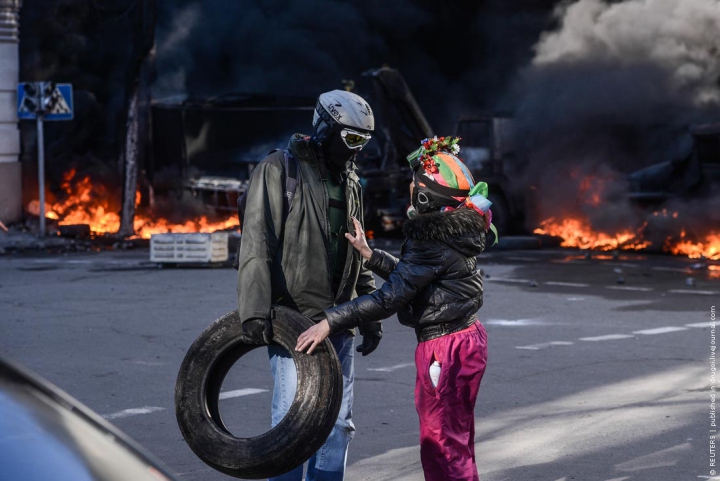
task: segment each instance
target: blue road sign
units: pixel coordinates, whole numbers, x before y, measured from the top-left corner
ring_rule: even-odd
[[[17,101],[18,119],[36,119],[38,112],[43,106],[47,106],[42,120],[51,121],[73,120],[73,96],[71,84],[57,84],[53,85],[47,82],[32,82],[18,84]]]

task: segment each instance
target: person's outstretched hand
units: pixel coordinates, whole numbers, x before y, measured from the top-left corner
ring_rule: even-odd
[[[355,217],[351,217],[355,228],[355,236],[349,233],[346,233],[345,236],[353,247],[358,250],[362,257],[369,260],[372,255],[372,249],[368,246],[366,238],[365,233],[359,221]]]
[[[311,354],[317,346],[325,340],[330,334],[330,328],[327,319],[325,319],[299,335],[295,350],[301,352],[307,349],[307,354]]]

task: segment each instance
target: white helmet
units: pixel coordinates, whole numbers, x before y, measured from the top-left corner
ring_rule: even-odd
[[[313,127],[317,130],[319,122],[322,120],[330,127],[357,129],[363,132],[372,132],[374,129],[374,115],[368,103],[361,97],[351,92],[340,90],[335,90],[324,93],[319,96],[313,119]]]

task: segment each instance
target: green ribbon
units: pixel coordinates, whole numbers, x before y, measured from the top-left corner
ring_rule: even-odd
[[[417,159],[423,149],[422,145],[421,147],[409,154],[406,158],[410,165],[412,166],[413,161]]]
[[[491,223],[490,228],[490,230],[494,233],[495,237],[495,240],[491,247],[498,243],[499,241],[499,235],[497,230],[494,224]]]
[[[469,197],[479,194],[486,198],[488,197],[488,186],[486,182],[477,182],[470,191],[469,193]]]
[[[486,182],[477,182],[469,192],[469,197],[471,198],[475,195],[480,195],[488,199],[488,186]],[[491,223],[490,230],[494,233],[495,237],[495,242],[491,245],[493,246],[499,242],[499,235],[495,225]]]

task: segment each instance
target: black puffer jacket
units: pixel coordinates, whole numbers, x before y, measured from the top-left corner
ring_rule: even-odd
[[[476,267],[476,256],[483,251],[485,243],[485,229],[483,217],[473,210],[462,208],[451,212],[419,215],[405,222],[404,231],[407,238],[403,246],[400,260],[381,250],[374,250],[371,259],[366,262],[367,267],[386,281],[380,289],[371,294],[361,296],[353,300],[325,310],[332,333],[369,322],[381,320],[397,313],[401,323],[410,327],[419,328],[431,325],[465,320],[475,316],[482,303],[483,288],[481,275]]]

